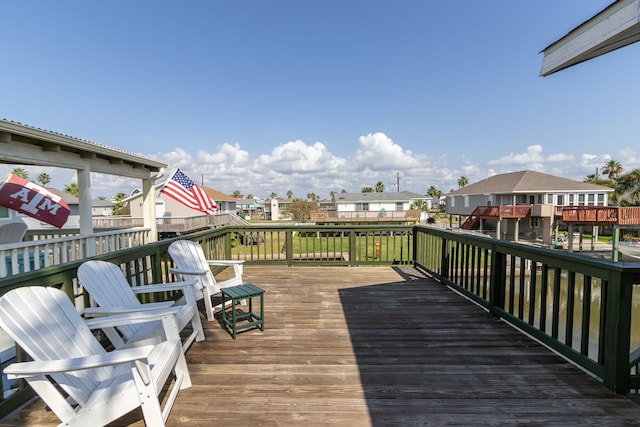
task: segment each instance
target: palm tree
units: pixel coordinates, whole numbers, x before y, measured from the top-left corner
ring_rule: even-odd
[[[28,179],[28,173],[25,169],[21,168],[13,168],[10,172],[15,175],[20,177],[24,179]]]
[[[276,192],[271,192],[269,197],[270,199],[274,199],[278,197],[278,196]]]
[[[361,192],[364,193],[372,192],[375,190],[372,187],[366,186],[362,188]]]
[[[468,178],[464,176],[461,176],[457,181],[459,188],[462,188],[466,186],[469,182]]]
[[[78,184],[76,183],[71,183],[66,185],[65,184],[64,191],[67,193],[72,195],[73,196],[78,197],[79,195],[79,191]]]
[[[241,196],[241,192],[239,190],[235,190],[232,195],[235,198],[240,198]]]
[[[617,180],[617,184],[616,193],[620,194],[619,200],[622,205],[633,206],[640,204],[640,169],[636,169],[628,173],[620,176]]]
[[[375,188],[375,192],[384,192],[385,187],[383,182],[380,181],[376,183]]]
[[[433,185],[431,185],[428,190],[426,194],[427,196],[434,197],[438,197],[442,196],[443,192]]]
[[[49,174],[45,173],[40,173],[38,176],[37,180],[44,188],[50,181],[51,183],[51,178]]]
[[[624,169],[618,161],[614,160],[610,160],[603,166],[602,173],[608,176],[609,179],[617,179],[620,175]]]
[[[292,199],[294,194],[292,190],[290,188],[287,192],[287,197],[288,199]]]

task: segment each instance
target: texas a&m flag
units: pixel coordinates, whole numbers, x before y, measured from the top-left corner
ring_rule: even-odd
[[[5,178],[0,184],[0,205],[6,207],[60,228],[65,224],[70,213],[70,208],[60,196],[32,182],[10,173]]]

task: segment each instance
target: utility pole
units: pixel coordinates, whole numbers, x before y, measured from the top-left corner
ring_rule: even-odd
[[[400,176],[398,171],[397,174],[397,191],[400,192]]]

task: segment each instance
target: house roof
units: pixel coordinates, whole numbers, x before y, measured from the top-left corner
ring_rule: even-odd
[[[521,171],[496,175],[448,193],[449,196],[462,195],[491,194],[539,193],[544,192],[565,192],[569,191],[578,192],[598,191],[601,192],[614,192],[612,188],[564,178],[538,172],[525,170]]]
[[[237,202],[236,198],[230,195],[221,192],[209,187],[203,186],[201,187],[203,191],[208,195],[215,201],[230,201]]]
[[[37,128],[12,121],[0,119],[0,163],[50,166],[70,169],[79,168],[85,168],[88,164],[91,171],[142,179],[149,178],[151,173],[157,173],[167,167],[165,163],[143,156],[112,147]]]
[[[385,202],[404,201],[418,199],[427,199],[428,197],[416,193],[405,191],[399,192],[382,192],[338,193],[334,195],[336,202]]]

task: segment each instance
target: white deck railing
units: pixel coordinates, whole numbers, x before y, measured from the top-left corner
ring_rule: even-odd
[[[117,251],[150,242],[149,229],[140,227],[92,234],[93,235],[78,235],[63,237],[53,237],[49,234],[41,236],[33,235],[33,240],[9,244],[0,245],[0,278],[24,272],[34,271],[39,269],[106,253]]]

